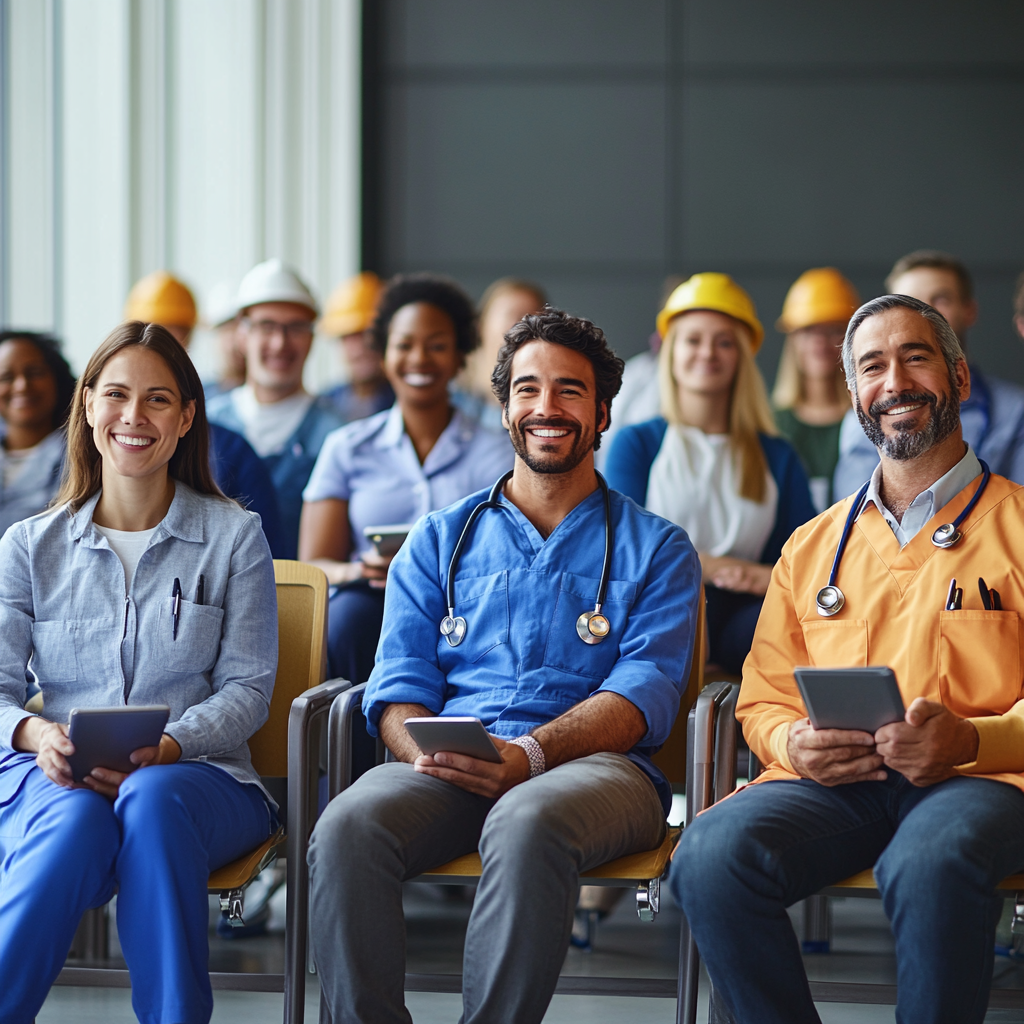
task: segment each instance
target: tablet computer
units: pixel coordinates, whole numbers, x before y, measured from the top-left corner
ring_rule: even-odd
[[[392,557],[397,553],[414,524],[398,524],[386,526],[366,527],[362,530],[364,535],[372,544],[381,557]]]
[[[165,705],[148,706],[125,706],[83,709],[73,709],[69,716],[69,737],[75,748],[75,753],[67,758],[75,781],[80,782],[97,766],[128,774],[138,767],[130,761],[130,754],[139,748],[158,745],[169,717],[170,709]]]
[[[893,671],[886,666],[848,668],[795,668],[794,674],[814,729],[839,729],[856,730],[873,733],[883,725],[904,719],[905,708]]]
[[[474,717],[408,717],[404,723],[408,731],[422,752],[430,757],[441,751],[456,753],[495,763],[502,763],[501,755],[480,720]]]

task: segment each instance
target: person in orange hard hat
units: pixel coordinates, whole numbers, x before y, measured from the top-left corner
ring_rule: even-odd
[[[773,566],[792,531],[814,516],[805,472],[794,448],[777,434],[764,384],[754,358],[765,334],[750,296],[726,274],[701,272],[674,290],[656,319],[663,342],[659,355],[662,416],[622,428],[614,441],[604,470],[610,486],[686,530],[700,556],[705,583],[710,661],[730,672],[738,672],[747,653]]]
[[[274,557],[285,557],[286,548],[278,508],[278,498],[270,475],[254,450],[240,433],[223,426],[209,422],[209,451],[211,468],[215,481],[224,493],[261,517],[264,532]],[[130,291],[124,307],[124,320],[159,324],[167,329],[187,351],[198,318],[197,307],[191,291],[184,283],[166,271],[156,271],[139,280]]]
[[[349,380],[322,393],[345,423],[371,416],[390,407],[394,401],[394,393],[384,373],[382,356],[373,345],[371,328],[384,285],[375,273],[364,271],[342,282],[331,294],[318,325],[319,333],[339,340],[349,372]]]
[[[777,327],[786,337],[772,396],[777,424],[781,433],[794,445],[806,468],[816,511],[821,512],[832,503],[832,478],[839,456],[839,435],[843,417],[850,408],[840,356],[846,325],[859,304],[859,297],[853,285],[835,268],[825,267],[805,271],[789,289]]]

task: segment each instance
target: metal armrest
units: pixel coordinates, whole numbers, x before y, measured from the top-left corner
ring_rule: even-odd
[[[328,789],[329,799],[333,799],[352,783],[352,725],[355,714],[361,707],[362,697],[366,687],[365,682],[347,689],[332,705],[328,721]]]
[[[722,706],[729,700],[730,690],[736,685],[725,681],[716,681],[706,685],[690,710],[687,723],[687,743],[689,754],[687,761],[686,800],[686,823],[692,822],[698,814],[712,804],[720,787],[715,786],[716,751],[718,734],[717,723]],[[730,701],[733,712],[735,707],[735,696]],[[735,740],[733,740],[733,757],[735,757]]]

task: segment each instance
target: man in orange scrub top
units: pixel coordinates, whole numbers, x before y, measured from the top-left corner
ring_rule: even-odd
[[[898,1020],[923,1024],[983,1022],[993,966],[994,933],[1002,905],[994,887],[1004,877],[1024,867],[1024,635],[1019,614],[1024,608],[1024,488],[994,474],[987,482],[980,461],[962,439],[958,405],[970,395],[969,372],[956,336],[940,313],[915,298],[889,295],[863,305],[851,319],[842,348],[847,379],[861,424],[882,459],[861,498],[835,581],[846,601],[831,617],[820,613],[815,598],[826,583],[854,498],[847,498],[794,532],[776,565],[744,671],[737,712],[750,747],[768,768],[756,783],[712,808],[686,829],[672,868],[671,888],[684,909],[718,995],[742,1024],[818,1023],[787,906],[872,865],[897,944]],[[907,708],[905,720],[869,733],[811,728],[793,676],[793,666],[870,666],[893,668]],[[942,550],[933,543],[933,534],[965,513],[958,542]],[[953,577],[962,591],[962,607],[945,610]]]

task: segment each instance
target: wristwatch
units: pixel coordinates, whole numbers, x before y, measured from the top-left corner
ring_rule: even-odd
[[[543,749],[538,741],[532,735],[524,735],[509,742],[521,747],[528,757],[530,774],[531,779],[542,774],[546,771],[546,761]]]

